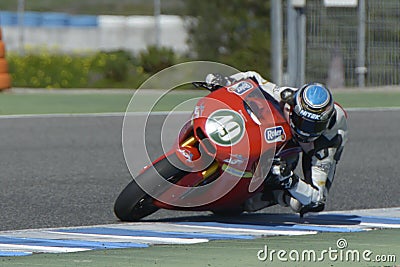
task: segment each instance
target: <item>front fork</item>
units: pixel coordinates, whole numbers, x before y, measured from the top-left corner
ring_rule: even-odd
[[[218,171],[220,167],[218,163],[215,159],[211,159],[209,155],[203,151],[201,154],[199,147],[199,142],[195,136],[191,135],[185,139],[181,142],[176,150],[176,154],[179,160],[186,166],[194,172],[201,172],[202,179],[193,186],[197,186],[203,183],[214,174]]]

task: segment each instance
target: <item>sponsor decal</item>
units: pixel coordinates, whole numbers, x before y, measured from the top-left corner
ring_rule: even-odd
[[[239,95],[241,95],[254,88],[253,84],[250,84],[252,83],[246,81],[242,81],[242,82],[237,83],[228,88],[229,93],[230,92],[233,92]]]
[[[254,173],[244,171],[237,169],[225,164],[223,164],[222,169],[224,171],[234,176],[244,178],[252,178],[253,174]]]
[[[267,142],[268,143],[272,143],[281,142],[286,140],[286,134],[283,127],[281,126],[276,126],[278,127],[267,128],[265,131],[265,138]]]
[[[242,116],[238,112],[231,110],[227,110],[218,110],[212,113],[209,117],[206,122],[205,128],[207,133],[212,141],[217,144],[223,146],[231,146],[240,142],[244,135],[245,131],[244,120]]]
[[[238,165],[243,164],[246,160],[247,162],[247,158],[244,158],[242,155],[238,154],[232,154],[230,158],[229,159],[225,159],[224,162],[229,164],[230,165]]]
[[[185,149],[177,149],[177,151],[181,153],[186,159],[187,162],[192,162],[193,160],[193,154],[189,151]]]
[[[321,163],[316,165],[316,167],[327,173],[331,170],[332,164],[328,162],[326,163]]]
[[[204,104],[200,104],[200,105],[195,106],[194,111],[192,117],[194,119],[201,117],[202,117],[202,116],[204,109]]]
[[[321,120],[322,116],[317,114],[312,113],[305,110],[301,109],[299,112],[300,115],[308,118],[314,120]]]

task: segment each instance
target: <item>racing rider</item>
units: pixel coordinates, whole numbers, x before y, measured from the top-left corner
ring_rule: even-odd
[[[300,156],[296,156],[295,163],[289,164],[282,162],[278,157],[274,161],[270,173],[266,180],[267,186],[261,199],[271,203],[291,207],[293,211],[298,212],[301,216],[307,212],[318,212],[324,210],[327,196],[333,181],[337,164],[341,157],[342,152],[347,139],[347,114],[338,104],[334,103],[331,92],[323,85],[318,83],[306,84],[300,88],[286,87],[281,87],[264,79],[258,72],[248,71],[225,77],[219,74],[208,74],[205,81],[212,86],[227,86],[241,80],[251,78],[258,83],[263,91],[271,96],[279,103],[286,118],[290,125],[294,138],[293,142],[302,149],[302,160],[303,178],[299,178],[294,172]]]

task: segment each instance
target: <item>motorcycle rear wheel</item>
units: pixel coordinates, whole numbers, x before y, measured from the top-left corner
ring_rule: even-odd
[[[181,178],[187,173],[172,165],[170,160],[175,163],[177,159],[175,155],[173,155],[168,159],[164,158],[147,169],[133,180],[125,187],[116,200],[114,206],[114,214],[122,221],[131,221],[129,222],[137,221],[157,211],[159,208],[153,204],[153,198],[149,195],[137,184],[136,180],[145,181],[148,185],[153,179],[154,183],[154,187],[157,187],[157,181],[159,175],[168,180],[173,180],[170,182],[176,182],[176,178]]]

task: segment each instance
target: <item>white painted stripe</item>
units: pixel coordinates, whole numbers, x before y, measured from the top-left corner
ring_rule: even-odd
[[[216,229],[212,227],[205,229],[194,228],[196,226],[191,227],[191,225],[186,225],[183,228],[181,224],[165,223],[131,223],[133,224],[113,225],[107,225],[106,227],[115,229],[134,230],[160,231],[167,232],[193,233],[208,234],[218,234],[241,235],[252,235],[247,231],[241,231],[233,232],[231,228],[226,231],[221,229]]]
[[[79,113],[75,114],[71,113],[61,114],[28,114],[8,115],[0,115],[0,119],[9,119],[30,118],[60,118],[81,117],[122,117],[126,114],[124,113],[117,112],[115,113]]]
[[[84,248],[76,248],[60,247],[40,246],[25,245],[13,244],[0,244],[0,249],[1,249],[5,251],[32,252],[36,252],[57,253],[62,253],[75,252],[88,251],[92,249]]]
[[[400,107],[368,107],[370,108],[364,107],[359,107],[357,108],[343,108],[347,111],[353,111],[370,112],[377,112],[394,111],[399,111],[400,109]]]
[[[0,115],[0,119],[8,119],[31,118],[71,118],[76,117],[80,118],[91,117],[124,117],[126,113],[124,112],[117,112],[113,113],[79,113],[73,114],[75,113],[57,114],[30,114],[8,115]],[[189,115],[193,112],[191,111],[156,111],[149,114],[154,115],[158,116],[163,115],[171,115],[169,114],[178,115]],[[128,116],[147,116],[149,113],[147,112],[130,112]]]
[[[62,118],[81,117],[83,118],[88,117],[124,117],[126,113],[124,112],[113,112],[109,113],[67,113],[63,114],[59,113],[53,114],[29,114],[7,115],[0,115],[0,119],[7,119],[30,118]],[[363,107],[357,108],[345,108],[346,111],[353,112],[375,112],[396,111],[400,111],[400,107],[375,107],[371,108]],[[175,115],[190,115],[193,111],[155,111],[150,113],[152,115],[170,115],[171,113]],[[147,116],[150,112],[129,112],[129,116]]]
[[[9,115],[0,115],[0,119],[10,119],[29,118],[59,118],[80,117],[121,117],[125,115],[125,113],[90,113],[74,114],[70,113],[72,114],[29,114]]]
[[[175,238],[155,237],[133,236],[124,236],[110,235],[94,234],[82,233],[60,232],[55,232],[49,231],[46,233],[52,233],[67,236],[91,237],[98,238],[107,238],[111,242],[116,242],[122,240],[126,240],[149,244],[189,244],[204,243],[209,242],[209,239],[183,238]]]
[[[214,230],[230,232],[231,233],[243,234],[252,235],[260,235],[258,236],[265,235],[307,235],[316,234],[319,232],[315,231],[311,231],[307,230],[302,231],[300,230],[296,231],[296,230],[291,231],[277,230],[261,230],[257,229],[235,228],[230,228],[222,227],[208,226],[186,225],[179,225],[182,227],[186,227],[196,229]]]
[[[65,236],[66,235],[58,232],[43,231],[33,232],[21,232],[17,231],[17,232],[7,235],[8,237],[21,238],[30,238],[43,239],[54,240],[56,241],[61,239],[64,240],[86,241],[95,242],[120,243],[118,242],[129,243],[140,243],[138,242],[133,242],[132,239],[122,237],[121,239],[110,239],[108,236],[92,237],[85,236],[83,239],[82,236],[71,236],[73,235]]]
[[[365,227],[376,228],[385,228],[398,229],[400,228],[400,224],[393,224],[375,223],[361,222],[360,225]]]
[[[321,212],[318,214],[338,214],[347,215],[366,216],[374,217],[395,218],[400,218],[400,207],[392,207],[390,208],[384,208],[364,209],[360,209],[340,211],[331,211]]]
[[[185,115],[189,115],[194,111],[153,111],[155,112],[151,112],[150,115]],[[145,116],[149,115],[149,112],[129,112],[128,115],[133,116]]]

